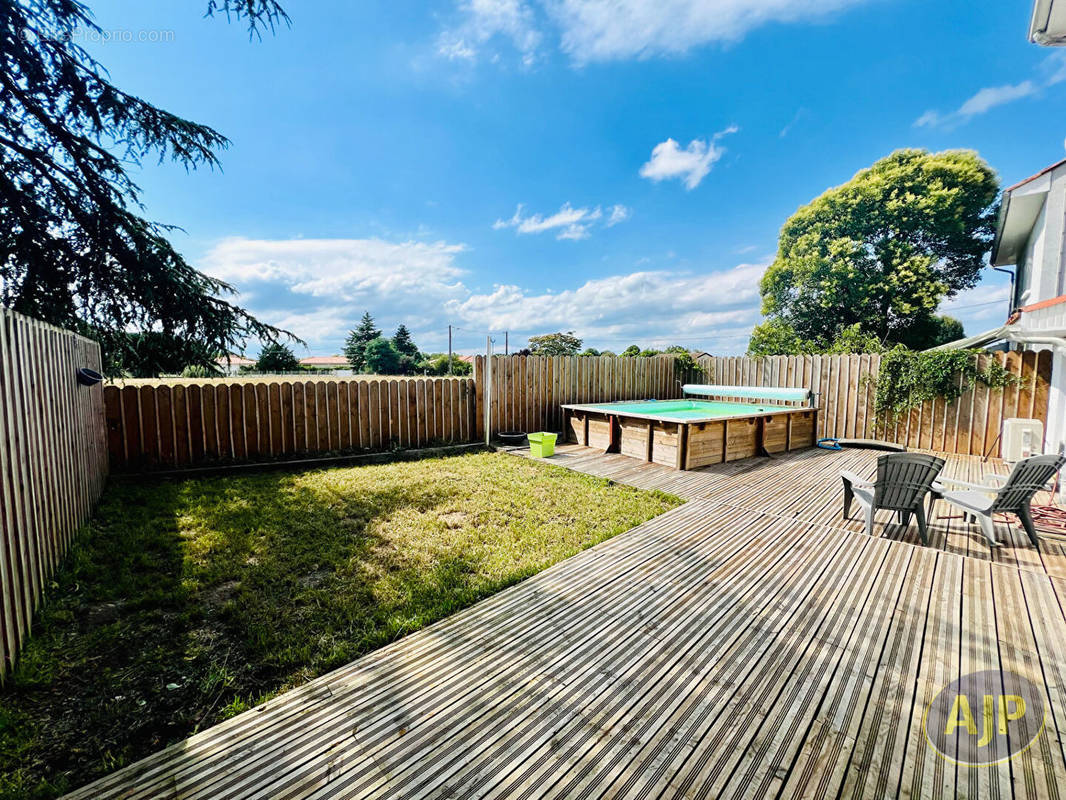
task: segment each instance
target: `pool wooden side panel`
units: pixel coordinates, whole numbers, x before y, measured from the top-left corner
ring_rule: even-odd
[[[603,411],[569,408],[564,432],[567,441],[678,469],[690,469],[749,458],[763,453],[778,454],[814,446],[818,409],[783,409],[779,412],[698,422],[674,422],[638,417],[611,415]]]

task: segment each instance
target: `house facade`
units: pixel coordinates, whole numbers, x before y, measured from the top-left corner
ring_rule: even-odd
[[[256,361],[236,354],[228,354],[217,359],[216,364],[224,376],[235,376],[239,374],[242,367],[251,367],[255,365]]]
[[[993,266],[1014,269],[1012,312],[1005,326],[965,341],[980,344],[998,340],[1006,341],[1012,349],[1052,350],[1054,354],[1044,452],[1066,452],[1066,159],[1007,189],[1003,194],[991,262]]]

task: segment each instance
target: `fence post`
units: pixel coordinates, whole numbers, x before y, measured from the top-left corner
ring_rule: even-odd
[[[491,407],[493,359],[492,338],[487,336],[486,339],[486,351],[484,377],[484,386],[482,394],[485,399],[484,406],[484,420],[485,442],[486,446],[490,445],[492,432]]]

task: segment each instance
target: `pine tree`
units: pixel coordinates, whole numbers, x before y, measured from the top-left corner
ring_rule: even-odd
[[[299,370],[300,364],[292,350],[280,342],[264,345],[255,364],[255,370],[264,373],[276,373],[295,372]]]
[[[215,165],[228,140],[213,128],[178,117],[112,85],[106,69],[77,41],[86,33],[102,33],[87,6],[74,0],[1,0],[0,5],[0,217],[0,302],[15,310],[61,326],[76,329],[100,340],[109,372],[156,375],[160,369],[191,365],[212,368],[219,353],[241,350],[249,337],[271,343],[287,335],[226,300],[234,288],[192,267],[167,239],[172,227],[142,217],[141,194],[127,168],[144,160],[171,160],[187,169]],[[254,34],[289,20],[275,0],[206,0],[207,12],[242,19]]]
[[[366,347],[369,342],[381,337],[381,331],[376,328],[374,321],[369,311],[365,311],[360,323],[354,330],[350,331],[344,345],[343,351],[354,372],[367,372],[366,353]]]
[[[402,322],[398,327],[392,341],[394,347],[400,356],[399,367],[400,374],[410,375],[415,373],[422,359],[420,351],[411,336],[410,332]]]

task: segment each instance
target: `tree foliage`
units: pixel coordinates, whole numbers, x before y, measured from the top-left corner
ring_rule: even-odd
[[[365,366],[367,371],[373,374],[384,375],[394,375],[399,374],[401,356],[391,340],[379,336],[366,344],[365,349]]]
[[[109,371],[153,375],[162,366],[212,365],[219,353],[242,349],[247,338],[274,342],[288,334],[264,323],[225,299],[234,288],[193,268],[167,240],[172,227],[143,218],[139,191],[127,169],[147,157],[173,161],[187,169],[217,166],[218,154],[229,142],[212,128],[186,120],[119,89],[109,81],[106,71],[77,41],[82,32],[100,32],[87,7],[77,0],[3,0],[0,4],[0,301],[16,310],[100,339]],[[288,19],[274,0],[208,0],[207,12],[245,20],[252,34]]]
[[[405,375],[412,375],[417,372],[423,360],[422,355],[414,341],[408,328],[402,322],[398,327],[393,337],[392,342],[400,358],[399,373]]]
[[[581,339],[574,336],[572,331],[564,332],[559,332],[530,337],[528,341],[531,354],[541,356],[570,356],[577,355],[580,351],[583,343]]]
[[[221,370],[216,367],[215,369],[201,365],[191,365],[182,370],[180,374],[182,378],[200,378],[198,379],[221,377]]]
[[[82,333],[95,334],[101,342],[104,370],[109,375],[142,378],[181,374],[187,366],[200,366],[210,371],[216,369],[217,352],[202,342],[156,331],[141,332],[89,331],[83,328]]]
[[[298,372],[300,368],[300,363],[291,349],[282,343],[272,343],[264,346],[259,355],[254,368],[256,372],[273,373]]]
[[[937,335],[946,333],[948,323],[936,322],[935,311],[943,300],[975,285],[994,234],[994,204],[999,184],[993,171],[975,152],[959,150],[932,154],[924,150],[910,149],[895,152],[799,209],[783,226],[777,256],[759,285],[767,321],[756,329],[753,350],[760,353],[804,341],[827,348],[841,329],[858,324],[863,332],[889,343],[904,343],[916,348],[934,346]]]
[[[369,311],[365,311],[358,326],[348,334],[343,348],[343,352],[354,372],[363,372],[367,371],[365,352],[366,346],[372,341],[381,337],[381,331],[377,328]]]
[[[772,318],[753,329],[746,355],[754,357],[782,355],[867,353],[882,353],[888,349],[883,341],[873,334],[866,332],[860,323],[838,329],[834,339],[828,342],[802,339],[791,325],[780,319]],[[935,315],[914,330],[908,342],[900,343],[907,348],[911,341],[921,341],[924,350],[964,338],[962,322],[945,315]]]
[[[779,317],[771,317],[754,328],[750,337],[747,350],[747,355],[753,357],[760,357],[780,355],[795,355],[814,352],[816,347],[811,342],[802,338],[791,324]]]
[[[435,353],[427,355],[418,366],[418,372],[433,375],[448,375],[463,376],[471,374],[473,368],[471,363],[461,360],[453,354],[451,364],[451,370],[449,371],[448,353]]]

